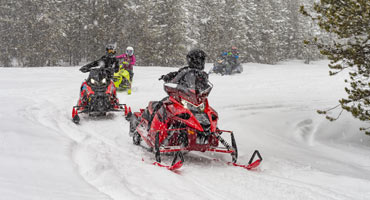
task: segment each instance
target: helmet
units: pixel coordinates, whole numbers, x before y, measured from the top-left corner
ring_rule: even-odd
[[[239,50],[238,49],[236,46],[232,46],[231,49],[232,52],[235,53]]]
[[[131,56],[134,54],[134,50],[133,47],[130,46],[126,48],[126,53],[127,55]]]
[[[202,50],[198,49],[194,49],[190,51],[189,51],[186,57],[186,59],[190,68],[196,68],[202,70],[204,69],[205,61],[206,57],[207,57],[206,53]]]
[[[116,52],[115,45],[113,44],[109,44],[107,45],[106,46],[106,52],[108,56],[113,57],[114,56]]]

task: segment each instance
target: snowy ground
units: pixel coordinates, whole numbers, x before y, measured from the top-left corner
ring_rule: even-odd
[[[245,64],[243,74],[231,76],[210,75],[210,81],[215,85],[209,97],[209,102],[219,113],[219,128],[234,131],[239,150],[239,163],[246,163],[254,149],[259,149],[265,160],[257,171],[248,171],[216,162],[211,158],[218,158],[229,162],[230,156],[215,154],[190,153],[185,156],[186,162],[179,172],[175,173],[143,162],[142,158],[148,161],[154,160],[152,154],[134,145],[128,135],[129,125],[121,114],[116,113],[101,119],[91,119],[81,116],[81,125],[74,125],[71,120],[71,110],[78,98],[80,84],[87,75],[79,72],[77,67],[63,68],[0,68],[0,199],[12,200],[67,199],[149,199],[153,200],[174,199],[290,199],[370,199],[370,138],[357,130],[362,125],[345,112],[337,122],[331,123],[315,113],[317,109],[328,108],[337,104],[338,98],[345,97],[343,78],[345,74],[333,77],[328,76],[327,62],[318,62],[308,65],[302,64],[299,60],[277,65]],[[130,97],[124,93],[119,94],[120,101],[129,105],[135,110],[146,107],[149,100],[159,100],[166,96],[161,82],[156,79],[175,68],[146,67],[136,67],[134,81],[135,89]]]

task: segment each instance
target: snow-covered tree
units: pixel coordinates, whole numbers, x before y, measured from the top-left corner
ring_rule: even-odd
[[[67,0],[34,0],[30,1],[4,0],[0,2],[0,51],[0,62],[1,66],[19,65],[24,66],[36,66],[59,65],[64,62],[70,65],[78,65],[82,61],[88,61],[95,60],[103,54],[105,45],[109,43],[117,44],[118,53],[122,53],[128,46],[134,46],[138,65],[157,65],[172,66],[184,64],[186,52],[193,48],[200,48],[206,51],[208,55],[208,62],[212,62],[224,50],[228,50],[232,46],[239,47],[241,62],[248,62],[275,63],[281,60],[294,58],[315,57],[314,48],[303,48],[302,40],[310,36],[313,31],[306,26],[309,22],[298,15],[298,7],[302,4],[312,4],[312,0],[247,0],[191,0],[187,1],[173,0],[83,0],[79,1]]]
[[[350,87],[344,89],[348,94],[348,98],[344,98],[339,101],[341,108],[351,113],[355,117],[363,121],[370,122],[370,83],[369,79],[370,75],[370,2],[366,0],[350,0],[346,1],[326,0],[322,0],[314,4],[315,13],[307,13],[302,7],[302,12],[306,15],[310,16],[322,29],[332,34],[335,38],[334,42],[330,44],[320,42],[316,39],[316,44],[320,49],[322,54],[328,57],[332,61],[329,65],[330,70],[330,75],[334,75],[347,69],[349,72],[349,80],[345,81],[349,83]],[[330,120],[334,120],[337,118],[326,116]],[[325,110],[318,113],[327,114]],[[370,134],[367,130],[366,134]]]

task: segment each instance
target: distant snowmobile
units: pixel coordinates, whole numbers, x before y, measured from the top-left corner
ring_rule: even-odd
[[[198,151],[203,152],[207,151],[214,152],[231,154],[232,162],[227,163],[229,164],[250,169],[256,168],[260,163],[263,160],[258,151],[255,151],[248,165],[242,165],[236,164],[238,156],[238,151],[234,135],[232,131],[220,130],[217,126],[218,118],[218,114],[213,108],[209,106],[207,98],[213,86],[209,81],[206,87],[198,88],[195,84],[189,87],[185,87],[181,84],[169,83],[164,83],[164,89],[169,96],[161,101],[151,101],[146,109],[142,109],[138,112],[133,113],[129,112],[126,118],[130,121],[130,129],[129,133],[132,138],[135,145],[140,145],[142,140],[146,143],[150,150],[154,152],[156,160],[153,164],[173,170],[181,167],[184,161],[183,152],[194,151]],[[171,166],[161,164],[161,154],[165,153],[174,153],[174,158]],[[222,133],[230,136],[229,143],[221,137]],[[260,158],[252,162],[256,154]],[[176,161],[179,157],[180,161]]]
[[[81,87],[80,96],[77,105],[73,107],[72,114],[72,119],[75,124],[79,123],[80,119],[78,113],[85,113],[95,116],[99,116],[106,115],[107,112],[114,111],[125,111],[123,107],[126,104],[119,104],[119,101],[116,95],[116,88],[112,80],[111,81],[112,73],[111,68],[106,68],[103,67],[99,68],[89,68],[91,69],[83,68],[79,69],[84,72],[90,72],[88,77],[83,83]]]
[[[243,72],[243,68],[241,64],[239,63],[233,63],[230,56],[221,56],[217,58],[215,63],[214,64],[214,65],[209,72],[210,73],[208,74],[215,73],[223,75],[229,75],[237,73],[241,73]]]
[[[123,91],[127,90],[127,93],[130,94],[131,94],[131,86],[130,75],[128,71],[126,70],[124,66],[129,64],[129,63],[124,61],[120,67],[118,72],[114,73],[113,78],[115,87],[116,87],[118,91]]]

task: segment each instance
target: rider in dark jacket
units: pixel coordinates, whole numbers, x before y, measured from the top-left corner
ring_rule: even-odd
[[[171,72],[167,74],[160,77],[159,80],[163,80],[167,83],[173,83],[181,85],[187,88],[191,88],[201,90],[203,90],[209,87],[208,82],[208,74],[204,70],[205,61],[207,54],[202,50],[198,49],[194,49],[189,51],[186,57],[187,62],[188,66],[182,68],[175,72]],[[153,111],[149,119],[149,124],[148,128],[150,128],[152,120],[157,112],[162,107],[164,102],[169,98],[166,97],[154,105]]]
[[[180,84],[186,87],[192,87],[196,88],[203,89],[208,86],[208,75],[207,73],[202,70],[204,70],[205,60],[207,55],[206,54],[203,50],[198,49],[194,49],[190,51],[189,51],[186,57],[188,65],[188,66],[182,68],[175,72],[171,72],[165,75],[162,75],[160,79],[158,80],[163,80],[166,82],[168,82]]]
[[[87,64],[80,68],[80,71],[86,73],[84,72],[88,72],[90,68],[94,67],[99,66],[106,68],[113,68],[114,70],[114,72],[118,72],[119,68],[119,61],[115,56],[116,53],[115,46],[111,44],[108,44],[106,47],[106,55],[103,56],[99,59],[88,64]],[[113,75],[113,70],[112,73],[110,75],[111,78]]]

